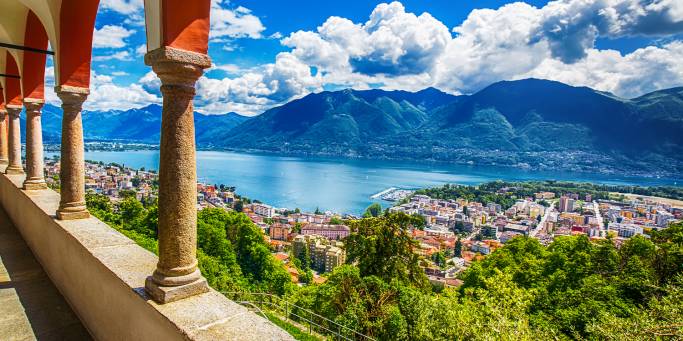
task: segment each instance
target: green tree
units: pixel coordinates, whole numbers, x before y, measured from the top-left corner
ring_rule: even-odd
[[[462,257],[462,251],[463,245],[459,237],[456,241],[454,248],[454,255],[457,257]]]
[[[432,261],[439,266],[443,267],[444,266],[446,262],[446,258],[443,252],[435,252],[431,257]]]
[[[379,217],[382,213],[382,208],[381,204],[377,203],[372,203],[371,205],[367,207],[363,215],[364,218],[375,217]]]
[[[228,212],[218,209],[207,209],[213,214],[219,214],[216,210],[224,217],[227,237],[231,242],[234,247],[237,261],[245,277],[256,282],[257,287],[261,290],[282,295],[292,290],[290,277],[289,273],[285,270],[281,262],[277,261],[270,252],[269,247],[265,241],[263,233],[260,228],[253,224],[246,215],[235,212]]]
[[[127,198],[132,197],[136,197],[136,192],[133,190],[120,190],[118,194],[119,194],[119,197],[124,199]]]
[[[141,202],[137,200],[134,196],[126,196],[118,205],[118,210],[121,217],[121,222],[124,228],[131,229],[140,229],[141,221],[146,215],[147,213]]]
[[[400,212],[381,217],[366,218],[348,223],[352,232],[346,239],[347,263],[352,264],[356,262],[362,276],[376,276],[387,281],[396,280],[423,288],[428,287],[426,277],[418,264],[419,258],[414,251],[418,246],[416,241],[412,238],[409,229],[421,225],[423,221],[413,216],[409,216]]]

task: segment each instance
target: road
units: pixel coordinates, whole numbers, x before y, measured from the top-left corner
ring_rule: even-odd
[[[594,214],[599,224],[601,229],[606,229],[604,225],[604,221],[602,217],[600,212],[598,203],[595,200],[591,203],[593,203]]]
[[[545,209],[545,212],[541,220],[537,225],[535,229],[532,230],[529,234],[530,237],[535,237],[538,233],[543,227],[550,214],[554,209],[555,202],[551,202],[550,206]]]

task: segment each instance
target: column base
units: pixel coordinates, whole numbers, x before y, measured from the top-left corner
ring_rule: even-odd
[[[152,276],[146,278],[145,287],[145,291],[157,302],[163,304],[172,302],[196,295],[208,292],[210,289],[205,278],[201,277],[196,281],[186,284],[178,286],[161,286],[155,282]]]
[[[25,174],[23,168],[15,166],[11,166],[11,165],[7,167],[5,171],[5,174],[12,175],[16,175]]]
[[[70,220],[85,219],[90,217],[90,213],[86,210],[82,211],[62,211],[58,210],[56,213],[57,219],[62,220]]]
[[[7,165],[9,164],[9,160],[7,159],[0,159],[0,165]]]
[[[47,185],[48,184],[43,181],[36,181],[32,182],[30,181],[25,181],[23,184],[23,189],[26,190],[40,190],[47,189]]]

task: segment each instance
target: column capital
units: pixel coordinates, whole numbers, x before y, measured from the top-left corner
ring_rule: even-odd
[[[26,109],[27,114],[30,113],[34,115],[41,115],[42,111],[41,110],[45,103],[45,101],[43,100],[33,99],[29,98],[25,98],[24,101],[24,106]]]
[[[44,99],[32,98],[24,98],[23,101],[26,106],[27,103],[44,104],[45,104],[45,100]]]
[[[77,112],[80,113],[82,109],[82,105],[88,97],[89,93],[89,89],[87,88],[76,87],[64,85],[54,87],[55,92],[62,102],[62,106],[64,114]]]
[[[6,110],[9,116],[14,118],[15,117],[19,117],[22,109],[22,106],[20,105],[6,105]]]
[[[175,90],[174,93],[181,92],[186,92],[194,95],[194,85],[198,78],[203,74],[203,69],[211,67],[211,60],[208,55],[182,50],[167,46],[148,52],[145,56],[145,64],[150,65],[161,81],[162,85],[162,92],[168,90]],[[173,89],[168,88],[173,86]]]

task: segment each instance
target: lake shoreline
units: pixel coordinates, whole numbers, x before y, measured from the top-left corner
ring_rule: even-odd
[[[628,172],[624,171],[610,171],[585,169],[548,167],[544,168],[532,167],[527,164],[521,163],[514,164],[484,163],[472,161],[466,162],[450,161],[431,158],[424,159],[405,157],[373,157],[361,155],[348,155],[317,153],[289,152],[273,151],[258,149],[227,148],[198,146],[196,151],[217,152],[230,152],[264,156],[291,157],[304,158],[315,161],[336,160],[356,160],[384,162],[382,161],[413,163],[412,162],[426,163],[437,167],[444,166],[498,167],[524,171],[581,173],[589,175],[598,174],[606,176],[612,176],[632,178],[673,179],[683,183],[683,178],[677,179],[678,173],[667,171],[654,172],[645,170]],[[109,140],[86,140],[86,152],[119,152],[159,150],[159,145],[140,142]],[[112,144],[121,146],[113,149],[93,147],[93,144]],[[59,152],[59,144],[46,144],[46,151]]]
[[[650,186],[679,186],[682,182],[676,179],[629,177],[569,172],[546,172],[522,170],[505,167],[488,167],[472,165],[446,165],[423,162],[389,161],[330,158],[303,158],[291,156],[260,155],[245,153],[200,150],[197,154],[197,172],[199,181],[209,184],[223,184],[236,187],[238,192],[252,199],[260,200],[276,207],[297,208],[313,212],[316,208],[342,213],[358,214],[375,201],[389,207],[387,202],[372,198],[372,195],[392,187],[401,188],[424,188],[441,186],[445,184],[477,185],[485,182],[498,180],[515,181],[551,180],[607,184]],[[158,169],[159,150],[141,150],[137,151],[87,151],[84,159],[103,162],[123,164],[132,168]],[[47,158],[59,153],[46,153]]]

